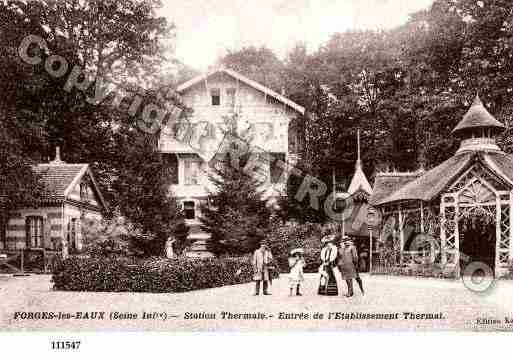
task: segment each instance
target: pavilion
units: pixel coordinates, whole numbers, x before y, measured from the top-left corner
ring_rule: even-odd
[[[369,200],[373,192],[373,190],[363,170],[360,147],[360,132],[358,129],[357,138],[357,159],[355,165],[355,170],[347,191],[336,190],[337,185],[334,178],[334,190],[339,208],[343,208],[343,220],[339,222],[339,229],[342,235],[347,235],[352,237],[360,255],[359,270],[363,272],[369,271],[370,265],[370,248],[372,244],[372,236],[378,233],[379,227],[372,226],[367,223],[368,213],[376,211],[369,205]]]
[[[505,275],[513,257],[513,230],[513,161],[513,156],[501,151],[496,142],[496,136],[504,130],[505,126],[494,118],[487,110],[477,96],[470,109],[451,133],[462,140],[455,155],[431,170],[412,173],[383,173],[376,176],[373,194],[369,202],[380,211],[382,217],[380,239],[382,243],[395,242],[400,251],[401,266],[414,265],[425,251],[420,251],[414,240],[418,234],[428,234],[432,240],[429,247],[429,255],[444,268],[451,269],[459,278],[468,263],[484,263],[491,269],[490,274],[500,277]]]

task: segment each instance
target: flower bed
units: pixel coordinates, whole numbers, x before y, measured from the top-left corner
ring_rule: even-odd
[[[54,270],[52,280],[54,284],[54,289],[68,291],[125,292],[152,292],[156,293],[169,292],[182,292],[244,283],[252,281],[252,267],[249,258],[211,259],[196,259],[182,258],[170,260],[159,259],[140,261],[135,261],[124,258],[84,258],[72,257],[58,264]]]

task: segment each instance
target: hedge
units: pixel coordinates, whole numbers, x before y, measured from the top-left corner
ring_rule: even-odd
[[[148,260],[135,262],[126,258],[87,258],[71,257],[59,263],[54,270],[52,280],[54,284],[54,289],[66,291],[124,292],[152,292],[156,293],[171,292],[184,292],[193,290],[211,288],[251,282],[253,273],[250,258],[212,259],[196,259],[182,258],[169,260],[165,259]]]

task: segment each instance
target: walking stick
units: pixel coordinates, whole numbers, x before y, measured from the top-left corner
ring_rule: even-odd
[[[369,258],[370,260],[369,269],[369,274],[372,274],[373,258],[373,244],[372,229],[369,231],[370,235],[370,254]]]

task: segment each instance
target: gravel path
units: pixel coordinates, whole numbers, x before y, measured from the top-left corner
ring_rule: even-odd
[[[27,277],[0,277],[0,330],[76,330],[138,330],[181,331],[200,330],[204,331],[259,330],[418,330],[476,330],[480,331],[499,330],[513,331],[513,324],[505,323],[505,317],[513,318],[513,281],[500,281],[488,295],[478,295],[466,289],[461,281],[381,276],[362,276],[368,292],[363,297],[357,290],[354,298],[336,297],[321,297],[316,295],[317,278],[313,275],[308,275],[303,289],[304,297],[288,297],[287,279],[286,275],[274,282],[271,296],[252,296],[253,284],[248,284],[174,294],[62,292],[53,291],[49,275],[34,275]],[[398,319],[355,319],[351,320],[328,318],[329,314],[337,312],[356,315],[387,314]],[[105,312],[104,319],[62,319],[66,315],[74,315],[78,312]],[[404,319],[403,312],[434,314],[442,312],[442,319]],[[42,316],[41,312],[50,312],[57,317],[61,312],[61,319],[32,319],[30,316]],[[260,312],[264,319],[240,319],[245,312],[256,317]],[[152,319],[142,319],[143,312],[156,313]],[[231,319],[222,319],[222,312],[231,312]],[[486,324],[489,319],[501,320],[501,324]],[[311,319],[317,313],[324,314],[322,319]],[[115,319],[115,312],[123,314],[123,319]],[[202,319],[185,319],[189,316]],[[296,319],[280,319],[280,312],[282,317]],[[476,323],[481,318],[481,324]]]

